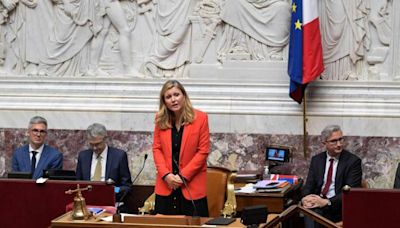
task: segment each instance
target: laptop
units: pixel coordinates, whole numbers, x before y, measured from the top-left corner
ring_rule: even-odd
[[[7,174],[7,178],[23,179],[32,179],[32,174],[29,172],[10,172]]]
[[[76,180],[76,174],[74,170],[59,170],[51,169],[49,170],[44,170],[43,173],[43,177],[52,180]]]

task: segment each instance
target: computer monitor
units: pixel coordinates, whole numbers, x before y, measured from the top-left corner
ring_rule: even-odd
[[[29,172],[9,172],[7,175],[8,178],[23,179],[32,179],[32,174]]]
[[[43,173],[43,177],[52,180],[76,180],[76,174],[74,170],[44,170]]]
[[[288,147],[278,146],[270,146],[266,148],[266,160],[270,161],[281,162],[285,162],[289,161],[289,158],[290,150]]]

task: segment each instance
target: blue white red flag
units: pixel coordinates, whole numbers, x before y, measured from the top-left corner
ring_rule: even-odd
[[[292,0],[292,5],[291,9],[292,13],[290,35],[289,52],[288,69],[288,73],[290,77],[290,89],[289,94],[291,98],[301,104],[307,84],[317,78],[324,71],[322,45],[321,44],[321,38],[319,24],[317,0]]]

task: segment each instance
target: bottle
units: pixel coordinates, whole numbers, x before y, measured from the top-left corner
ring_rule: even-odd
[[[264,170],[263,177],[264,181],[266,179],[270,179],[269,168],[269,166],[264,166]]]

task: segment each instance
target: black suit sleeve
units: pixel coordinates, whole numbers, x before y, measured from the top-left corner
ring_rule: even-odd
[[[394,188],[399,189],[400,187],[400,162],[397,167],[397,168],[394,184]]]
[[[130,171],[128,163],[127,154],[126,152],[123,152],[121,157],[119,169],[121,183],[120,184],[122,189],[127,190],[132,186],[131,174]]]
[[[83,175],[81,165],[82,167],[82,162],[81,153],[79,153],[78,158],[76,170],[76,179],[79,180],[83,180]]]
[[[317,189],[318,191],[318,176],[317,157],[313,157],[311,161],[307,177],[306,182],[304,186],[302,191],[302,195],[303,197],[308,195],[311,194],[318,194]]]
[[[361,159],[355,156],[348,160],[348,165],[344,174],[342,186],[348,185],[351,187],[361,187],[362,176]],[[342,205],[342,190],[340,190],[335,196],[330,199],[333,208],[340,209],[341,209]]]

